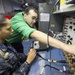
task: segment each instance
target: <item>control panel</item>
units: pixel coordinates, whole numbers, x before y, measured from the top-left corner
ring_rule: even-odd
[[[64,39],[63,39],[65,43],[70,44],[75,44],[75,17],[66,17],[64,21],[63,32]],[[74,75],[75,73],[75,55],[74,55],[64,52],[65,57],[70,68],[70,69],[74,71]]]
[[[63,31],[64,37],[65,41],[64,39],[65,43],[70,44],[75,44],[75,18],[71,17],[66,17],[64,23]]]

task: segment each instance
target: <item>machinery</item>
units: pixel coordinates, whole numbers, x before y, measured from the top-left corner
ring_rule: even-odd
[[[33,5],[37,7],[35,8],[38,8],[39,17],[38,24],[38,29],[42,31],[55,38],[59,39],[65,43],[70,44],[75,44],[75,5],[72,7],[67,8],[63,10],[55,10],[51,8],[55,8],[57,3],[59,7],[60,6],[59,1],[60,0],[22,0],[24,1],[20,0],[0,0],[0,14],[4,13],[8,15],[8,14],[12,16],[14,16],[10,14],[14,14],[15,11],[16,13],[20,11],[23,11],[24,8],[29,5]],[[57,55],[56,56],[57,52],[53,55],[54,54],[50,54],[53,53],[54,52],[50,51],[50,53],[48,52],[45,52],[48,54],[46,55],[43,54],[45,57],[41,56],[42,53],[39,54],[41,55],[37,54],[37,56],[39,56],[43,62],[42,64],[44,64],[44,66],[43,67],[45,68],[46,66],[50,67],[48,70],[47,68],[48,71],[49,69],[49,73],[47,74],[49,75],[50,71],[51,72],[51,68],[50,70],[51,67],[53,71],[53,72],[55,71],[53,69],[54,69],[57,70],[54,72],[59,73],[57,72],[58,71],[61,72],[61,73],[65,72],[65,75],[68,73],[68,74],[70,73],[74,73],[73,75],[75,74],[75,55],[70,54],[65,52],[62,52],[65,59],[66,60],[59,60],[51,58],[52,56],[53,58],[55,54],[56,55],[55,58]],[[35,49],[39,49],[41,51],[43,50],[43,53],[47,48],[48,50],[48,51],[53,49],[51,48],[53,47],[48,47],[50,46],[37,42],[39,41],[34,41],[33,44],[32,44]],[[53,67],[54,64],[53,63],[65,63],[67,64],[69,69],[68,71],[64,69],[65,70],[60,70],[55,67]],[[66,0],[66,4],[75,4],[75,0]],[[44,69],[38,64],[40,68],[41,69],[37,68],[39,69],[37,70]],[[33,70],[32,69],[30,75],[31,75],[32,72],[34,74],[35,75],[33,72],[34,68],[33,69]],[[39,73],[41,74],[39,75],[43,75],[42,74],[44,70]],[[62,33],[62,35],[57,35],[60,33]],[[49,56],[48,58],[50,59],[45,58],[48,56]],[[48,64],[49,65],[45,65],[47,62]],[[37,65],[36,63],[35,66],[37,66]],[[51,65],[52,62],[53,65]],[[36,75],[38,75],[38,73],[36,74]],[[35,4],[36,2],[36,6]],[[45,75],[47,75],[46,73]]]

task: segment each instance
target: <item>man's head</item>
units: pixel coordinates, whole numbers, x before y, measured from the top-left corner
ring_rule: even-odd
[[[37,10],[33,7],[27,7],[25,10],[24,17],[25,21],[32,27],[34,27],[34,23],[36,22],[38,15],[38,14]]]
[[[5,17],[4,15],[0,15],[0,41],[4,41],[6,39],[10,37],[13,31],[11,28],[10,20],[6,18]]]

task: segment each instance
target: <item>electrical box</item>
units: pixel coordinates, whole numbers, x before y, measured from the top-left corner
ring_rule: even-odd
[[[39,3],[39,30],[44,32],[47,33],[48,32],[48,28],[50,17],[50,5],[46,3]]]

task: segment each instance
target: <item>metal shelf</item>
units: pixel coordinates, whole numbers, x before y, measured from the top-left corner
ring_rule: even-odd
[[[75,5],[73,4],[72,4],[68,7],[63,9],[53,12],[53,14],[54,14],[65,13],[63,14],[67,13],[71,13],[75,12]]]

